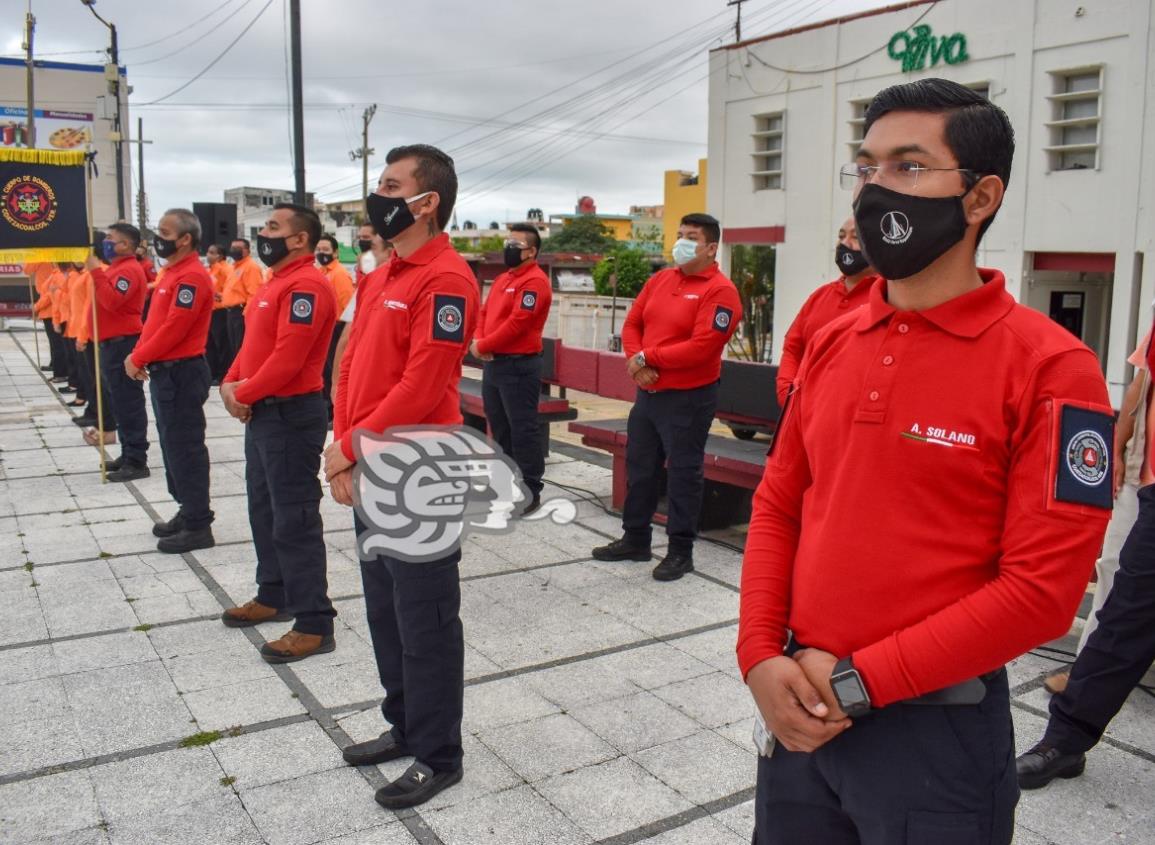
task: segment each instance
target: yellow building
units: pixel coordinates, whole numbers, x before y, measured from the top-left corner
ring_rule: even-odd
[[[707,159],[700,159],[698,163],[699,173],[695,174],[686,171],[670,170],[665,172],[664,186],[663,237],[663,254],[669,258],[673,246],[677,239],[677,232],[681,218],[687,214],[707,211]]]
[[[593,216],[610,230],[612,237],[616,240],[624,242],[632,240],[634,219],[631,215],[594,214],[577,213],[573,214],[563,214],[551,215],[550,221],[559,220],[567,227],[573,220],[583,217]]]

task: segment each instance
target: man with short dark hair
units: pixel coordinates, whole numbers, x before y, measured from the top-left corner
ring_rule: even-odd
[[[154,246],[158,256],[167,261],[152,297],[149,314],[133,350],[124,360],[124,369],[130,379],[151,380],[151,395],[169,494],[179,506],[175,517],[152,528],[161,552],[176,554],[215,546],[211,526],[214,516],[210,506],[209,478],[210,462],[205,440],[206,425],[203,406],[210,389],[211,377],[204,356],[211,317],[212,281],[196,254],[202,233],[197,215],[186,209],[170,209],[159,220]]]
[[[668,504],[666,532],[670,539],[667,554],[651,573],[656,580],[674,581],[693,570],[693,553],[704,487],[703,466],[706,442],[716,407],[723,351],[741,320],[742,306],[736,288],[715,263],[722,230],[717,220],[708,214],[694,213],[681,218],[673,254],[675,266],[659,271],[647,281],[630,309],[621,333],[628,371],[638,388],[627,429],[627,491],[622,520],[623,538],[592,550],[594,559],[649,561],[653,519],[660,493],[662,469],[666,465]]]
[[[378,263],[374,251],[374,238],[379,238],[371,223],[365,222],[358,227],[358,238],[357,242],[358,258],[355,268],[354,285],[359,285],[363,278],[377,267]]]
[[[352,478],[358,432],[381,435],[394,426],[453,425],[462,423],[458,388],[462,362],[478,319],[479,297],[475,276],[444,234],[458,192],[453,159],[428,144],[391,149],[376,192],[366,198],[367,214],[381,238],[395,246],[394,258],[362,280],[349,345],[341,361],[334,424],[335,441],[325,452],[325,473],[336,501],[353,505]],[[442,558],[418,563],[381,555],[360,560],[369,628],[385,698],[381,710],[390,729],[376,739],[344,748],[344,760],[353,765],[371,765],[407,756],[416,758],[404,774],[375,793],[378,804],[394,810],[423,803],[462,778],[461,728],[464,678],[464,643],[460,613],[459,551],[459,547]],[[358,536],[366,529],[357,515],[354,520]]]
[[[484,361],[482,390],[485,413],[491,436],[518,465],[532,499],[521,512],[524,517],[540,508],[540,495],[543,488],[544,460],[543,432],[538,417],[538,403],[541,392],[542,360],[542,335],[552,300],[551,282],[537,262],[541,241],[537,228],[529,224],[513,224],[504,245],[503,260],[509,270],[494,279],[482,310],[478,335],[471,343],[471,354]]]
[[[737,654],[739,665],[768,733],[760,736],[755,817],[755,845],[809,841],[832,845],[963,842],[1006,845],[1012,841],[1017,790],[1006,662],[1068,630],[1103,538],[1111,506],[1112,409],[1095,354],[1045,315],[1014,302],[1001,272],[976,267],[975,248],[1003,202],[1014,150],[1013,129],[1002,110],[971,90],[947,80],[928,79],[884,89],[869,105],[857,161],[842,168],[864,254],[885,281],[874,284],[866,305],[826,326],[813,338],[785,408],[755,498],[743,565]]]
[[[319,504],[322,495],[317,473],[329,423],[321,376],[337,307],[330,284],[312,264],[321,222],[310,208],[284,203],[276,205],[258,238],[258,251],[273,272],[270,281],[260,289],[248,313],[244,343],[221,386],[221,397],[229,414],[245,423],[246,480],[250,524],[257,556],[256,598],[222,613],[222,621],[228,627],[247,627],[270,621],[295,621],[291,631],[261,647],[262,657],[269,663],[293,662],[334,649],[333,622],[336,613],[327,595],[326,554]]]

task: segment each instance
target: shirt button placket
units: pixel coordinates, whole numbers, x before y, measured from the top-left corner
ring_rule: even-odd
[[[864,410],[883,415],[893,394],[898,371],[898,358],[893,348],[881,352],[876,360],[877,364],[867,385],[866,403]],[[886,345],[891,346],[906,339],[910,331],[910,325],[906,322],[900,322],[892,325],[887,334]]]

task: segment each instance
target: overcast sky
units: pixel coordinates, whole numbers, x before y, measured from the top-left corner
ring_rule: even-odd
[[[360,197],[360,164],[349,160],[349,150],[360,145],[361,114],[371,102],[379,107],[370,129],[372,184],[390,146],[416,142],[438,143],[457,159],[462,191],[458,204],[459,222],[523,219],[526,209],[539,206],[548,214],[571,212],[578,195],[592,195],[603,213],[625,213],[630,205],[661,204],[663,170],[693,169],[706,152],[707,51],[733,39],[733,10],[722,0],[586,0],[575,2],[428,0],[302,0],[307,188],[326,201]],[[98,0],[96,8],[118,27],[122,64],[127,66],[133,128],[138,115],[154,144],[146,151],[146,178],[151,209],[222,200],[221,191],[238,185],[293,188],[286,68],[288,0]],[[108,33],[77,0],[33,0],[38,58],[97,63],[104,48]],[[743,38],[882,5],[878,0],[745,0]],[[20,54],[22,10],[28,0],[6,0],[0,31],[0,53]],[[205,68],[240,35],[240,40],[206,73]],[[173,93],[202,71],[200,79]]]

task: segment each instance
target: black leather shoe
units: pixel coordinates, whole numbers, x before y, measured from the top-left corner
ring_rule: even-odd
[[[692,555],[671,552],[667,554],[652,572],[652,577],[659,581],[671,581],[680,579],[684,575],[694,570]]]
[[[523,517],[527,516],[538,510],[541,506],[541,502],[540,495],[534,495],[528,505],[521,511],[520,516]]]
[[[391,732],[386,731],[377,738],[348,746],[342,750],[343,759],[350,765],[358,766],[379,764],[411,755],[406,747],[397,743]]]
[[[145,465],[130,461],[125,462],[121,461],[117,469],[108,473],[107,477],[110,482],[127,482],[150,477],[151,473],[150,469]]]
[[[1046,743],[1040,743],[1016,759],[1016,770],[1020,789],[1029,790],[1042,788],[1056,778],[1068,779],[1077,777],[1083,774],[1086,762],[1085,754],[1064,754],[1061,750]]]
[[[77,392],[77,388],[69,386],[65,384],[65,385],[58,387],[58,393],[63,394],[74,394]]]
[[[95,427],[97,422],[96,418],[92,416],[82,415],[73,418],[72,422],[79,427],[84,428],[88,428]]]
[[[606,561],[618,561],[622,560],[647,561],[651,558],[650,548],[636,546],[623,538],[593,549],[592,556],[595,560]]]
[[[115,459],[107,461],[105,467],[109,473],[119,470],[125,465],[124,462],[123,455]]]
[[[411,807],[424,803],[445,789],[459,782],[463,775],[463,768],[448,772],[435,772],[424,764],[415,761],[401,777],[377,791],[375,795],[376,802],[384,808],[393,810]]]
[[[185,528],[176,534],[159,540],[156,548],[163,553],[178,554],[212,547],[216,544],[210,527],[197,530],[189,530]]]
[[[43,365],[38,368],[42,371],[47,372],[51,372],[54,368],[50,365]]]
[[[182,515],[179,511],[173,518],[165,522],[155,524],[152,529],[153,535],[159,538],[171,537],[183,530],[185,523]]]

